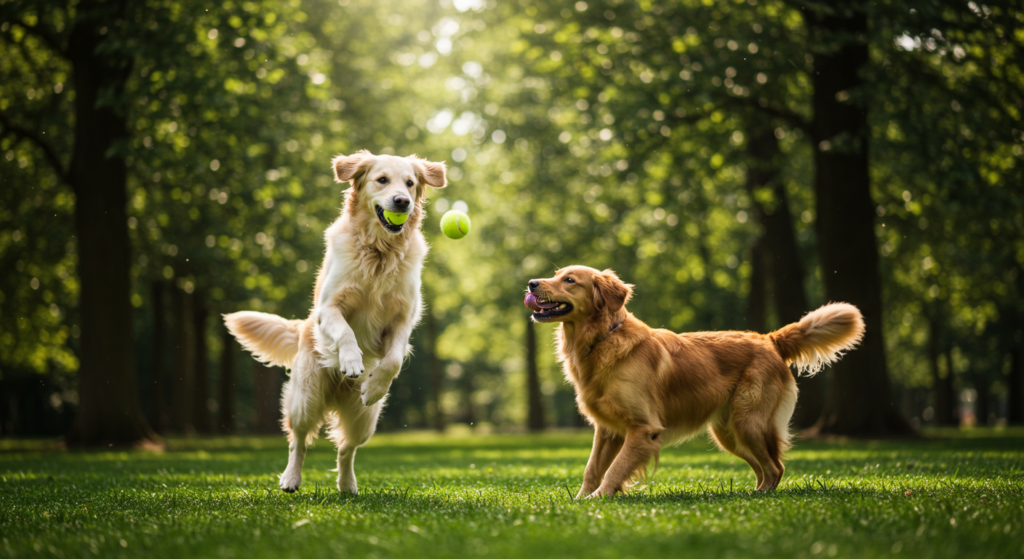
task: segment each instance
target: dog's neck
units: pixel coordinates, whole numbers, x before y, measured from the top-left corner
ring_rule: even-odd
[[[565,322],[560,325],[560,342],[562,355],[571,360],[570,365],[574,366],[590,356],[600,345],[604,341],[618,330],[628,319],[630,315],[623,307],[613,313],[601,313],[586,320],[578,322]]]

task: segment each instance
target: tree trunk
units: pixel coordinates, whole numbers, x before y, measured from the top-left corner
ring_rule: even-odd
[[[810,310],[804,287],[804,268],[800,258],[785,186],[779,176],[782,154],[771,126],[763,125],[758,129],[752,129],[746,146],[749,159],[746,184],[754,203],[755,213],[762,229],[762,236],[758,242],[763,260],[762,269],[770,286],[768,299],[774,307],[781,326],[796,322]],[[797,429],[806,429],[815,425],[820,417],[824,406],[824,372],[814,376],[796,376],[800,394],[792,422]],[[765,205],[759,201],[758,191],[766,188],[771,190],[771,204]],[[751,298],[755,294],[752,287]]]
[[[475,405],[473,401],[473,395],[475,390],[473,374],[470,368],[464,368],[462,376],[463,386],[463,392],[464,410],[463,419],[469,426],[475,426],[477,419]]]
[[[991,413],[993,412],[990,384],[985,377],[981,375],[974,376],[973,383],[976,393],[975,406],[974,406],[976,422],[976,426],[988,426]]]
[[[944,361],[946,365],[946,375],[945,379],[948,384],[950,396],[949,400],[952,407],[952,420],[950,424],[958,426],[962,423],[960,398],[959,394],[955,388],[955,374],[952,356],[952,348],[947,345],[943,354]]]
[[[1012,347],[1010,372],[1008,382],[1008,422],[1012,424],[1019,424],[1024,422],[1024,349],[1019,342],[1015,340],[1015,347]]]
[[[192,409],[194,397],[194,327],[192,311],[192,296],[177,287],[172,287],[172,310],[174,314],[174,369],[172,381],[172,389],[171,424],[174,431],[188,434],[194,432]]]
[[[756,332],[767,332],[767,266],[765,250],[766,241],[762,230],[751,249],[751,272],[750,285],[747,303],[747,329]]]
[[[426,326],[430,347],[428,355],[429,363],[428,363],[432,404],[433,408],[432,424],[434,429],[439,432],[444,432],[446,425],[446,421],[442,403],[444,380],[444,373],[441,366],[441,362],[437,355],[437,340],[439,335],[437,321],[429,308],[426,313]]]
[[[165,286],[163,281],[153,281],[151,287],[154,321],[153,346],[152,395],[152,424],[157,432],[162,433],[166,430],[168,423],[167,401],[165,372],[166,346],[166,317]]]
[[[207,434],[212,433],[211,412],[208,406],[209,400],[208,348],[206,336],[209,313],[202,293],[198,290],[192,295],[193,307],[193,327],[194,353],[195,360],[194,367],[194,398],[192,406],[192,422],[196,432]]]
[[[805,10],[811,43],[822,47],[814,56],[812,139],[815,151],[816,228],[820,263],[828,300],[855,304],[865,316],[866,332],[860,347],[846,355],[833,367],[829,393],[819,423],[822,432],[850,436],[879,436],[908,434],[913,431],[899,412],[890,393],[883,335],[881,279],[874,227],[875,208],[871,197],[868,154],[869,132],[866,108],[856,97],[863,94],[860,73],[868,64],[867,17],[859,2],[846,2],[841,5],[828,4]]]
[[[526,349],[526,364],[528,399],[528,420],[527,425],[530,432],[540,432],[546,428],[544,414],[543,403],[537,361],[536,335],[534,322],[528,317],[525,335]]]
[[[278,368],[270,367],[253,360],[253,380],[255,397],[254,410],[256,415],[254,429],[258,433],[266,434],[277,433],[281,431],[281,409],[278,403],[281,392],[281,376]]]
[[[929,366],[933,381],[933,397],[934,421],[941,426],[954,426],[958,424],[958,420],[954,401],[953,372],[950,368],[943,377],[939,364],[943,336],[940,316],[936,312],[934,316],[929,317],[929,327],[928,354]]]
[[[222,351],[220,363],[219,395],[218,410],[218,430],[222,433],[232,433],[236,430],[234,401],[235,385],[235,365],[236,343],[235,339],[227,329],[222,326]]]
[[[120,8],[111,3],[85,0],[76,6],[77,18],[69,37],[68,50],[74,82],[75,131],[69,179],[75,194],[75,217],[80,293],[78,298],[81,334],[79,346],[78,398],[77,414],[65,442],[72,447],[157,444],[159,439],[149,426],[141,407],[134,352],[133,315],[130,299],[130,243],[127,229],[125,145],[128,137],[127,116],[120,98],[131,69],[132,59],[109,52],[96,52],[107,40],[101,32],[104,20],[89,13]]]

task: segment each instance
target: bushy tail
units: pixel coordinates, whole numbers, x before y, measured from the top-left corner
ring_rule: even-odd
[[[830,303],[804,316],[799,322],[788,325],[768,335],[785,362],[797,365],[798,373],[812,376],[820,371],[826,366],[836,361],[847,351],[854,348],[862,339],[865,328],[861,313],[855,306],[845,303]]]
[[[242,311],[222,316],[228,329],[245,349],[251,352],[256,359],[266,364],[290,368],[293,360],[298,351],[299,331],[304,320],[288,320],[276,315],[251,311]]]

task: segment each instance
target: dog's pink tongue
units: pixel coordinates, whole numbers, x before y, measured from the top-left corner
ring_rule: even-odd
[[[535,311],[540,311],[552,308],[558,305],[557,303],[551,302],[547,302],[543,304],[539,302],[537,297],[532,293],[528,293],[524,301],[524,304],[531,309]]]
[[[539,311],[543,310],[537,302],[537,297],[532,293],[528,293],[525,298],[524,303],[527,307],[535,311]]]

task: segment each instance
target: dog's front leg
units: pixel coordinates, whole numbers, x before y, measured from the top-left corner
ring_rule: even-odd
[[[347,377],[356,378],[360,376],[364,370],[362,355],[354,332],[343,316],[339,307],[335,304],[327,304],[318,307],[316,313],[316,326],[314,330],[315,348],[320,356],[320,366],[326,368],[337,369]]]
[[[381,400],[388,392],[393,380],[399,373],[403,360],[401,356],[397,357],[391,354],[382,359],[378,365],[372,372],[368,374],[366,379],[361,386],[361,395],[362,401],[365,406],[369,406]]]
[[[599,487],[608,469],[622,448],[624,442],[624,438],[595,424],[595,433],[592,451],[586,467],[583,484],[576,498],[578,499],[589,496]]]
[[[382,340],[384,356],[375,369],[368,374],[361,388],[361,393],[363,404],[369,406],[379,401],[387,394],[394,379],[399,373],[405,357],[410,351],[408,340],[411,335],[413,322],[409,321],[399,325],[391,332],[385,333]]]
[[[661,435],[663,428],[650,425],[640,425],[629,430],[624,439],[621,449],[613,460],[600,485],[590,496],[594,497],[603,496],[613,496],[617,493],[624,491],[626,483],[633,474],[658,454],[661,444]]]

